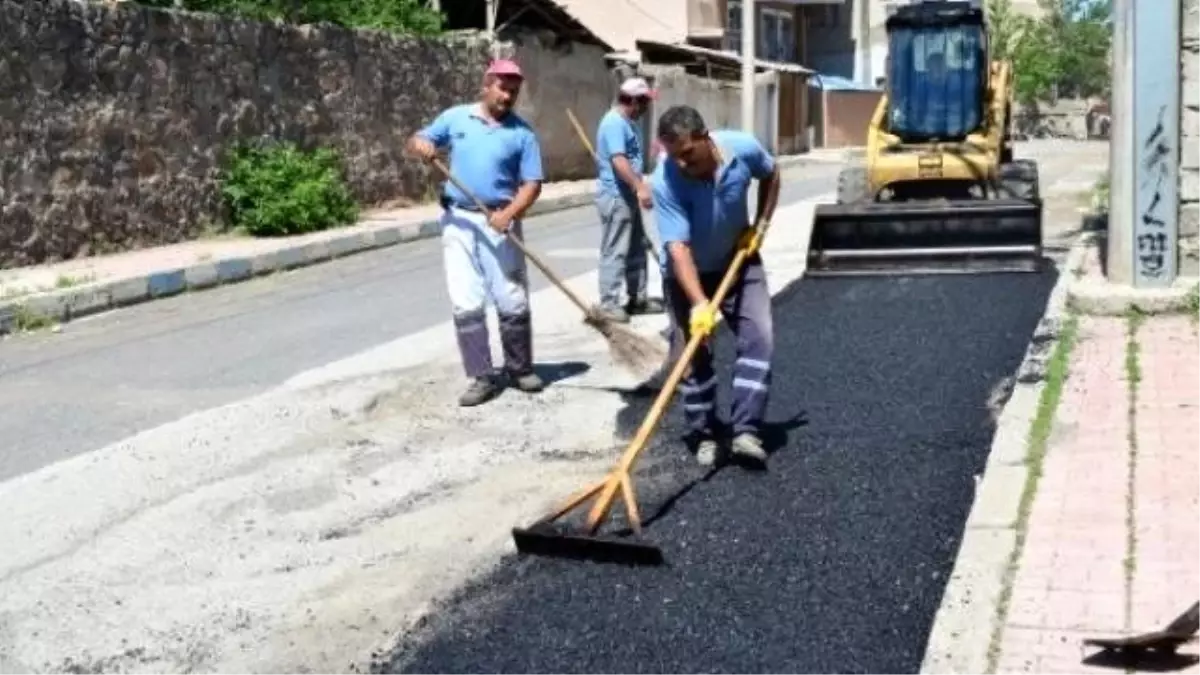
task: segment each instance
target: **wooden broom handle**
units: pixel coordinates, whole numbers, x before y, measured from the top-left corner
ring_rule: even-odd
[[[569,107],[566,112],[576,132],[580,139],[594,159],[596,158],[596,153],[586,133],[578,120]]]
[[[592,315],[592,310],[572,291],[568,288],[563,280],[555,273],[517,237],[510,231],[506,233],[509,240],[557,287],[566,294],[575,305],[588,316]],[[454,176],[440,158],[434,157],[431,161],[445,176],[452,183],[473,201],[486,218],[490,219],[491,213],[486,204]]]

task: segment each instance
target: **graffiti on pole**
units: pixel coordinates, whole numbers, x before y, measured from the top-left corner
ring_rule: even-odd
[[[1129,243],[1133,285],[1137,287],[1166,287],[1174,281],[1177,273],[1178,175],[1180,141],[1179,114],[1180,13],[1178,2],[1136,2],[1128,0],[1124,20],[1133,27],[1128,53],[1124,56],[1131,64],[1132,90],[1125,93],[1132,107],[1130,143],[1133,197],[1132,219]]]
[[[1168,270],[1170,251],[1166,207],[1164,193],[1171,179],[1170,155],[1172,151],[1170,140],[1166,132],[1165,119],[1168,108],[1164,105],[1158,109],[1157,122],[1143,144],[1142,174],[1140,188],[1150,193],[1149,201],[1137,216],[1141,224],[1136,239],[1138,270],[1140,276],[1157,279],[1162,277]]]

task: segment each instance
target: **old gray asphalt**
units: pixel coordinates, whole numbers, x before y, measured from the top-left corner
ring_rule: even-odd
[[[194,412],[257,394],[297,374],[449,319],[437,241],[427,239],[245,283],[171,298],[68,324],[60,334],[42,332],[16,336],[0,343],[0,481],[103,446]],[[534,249],[545,253],[557,249],[592,250],[598,243],[597,220],[591,206],[532,218],[527,233]],[[789,203],[832,191],[836,166],[800,166],[788,171],[781,203]],[[595,268],[595,259],[565,255],[551,262],[567,278]],[[545,287],[545,279],[534,273],[534,288]]]

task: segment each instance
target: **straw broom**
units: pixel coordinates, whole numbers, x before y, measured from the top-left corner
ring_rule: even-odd
[[[641,335],[622,325],[604,318],[596,307],[586,305],[565,283],[559,276],[555,273],[517,237],[510,230],[508,238],[543,274],[551,283],[565,294],[585,315],[584,322],[602,335],[607,342],[610,353],[616,363],[644,381],[655,373],[666,358],[666,349],[656,341]],[[431,161],[445,176],[452,183],[475,203],[485,217],[490,218],[491,212],[481,200],[455,177],[450,172],[447,166],[437,157]]]

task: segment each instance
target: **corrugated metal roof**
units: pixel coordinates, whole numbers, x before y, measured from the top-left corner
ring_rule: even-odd
[[[850,79],[840,76],[820,73],[816,73],[809,80],[809,85],[815,88],[832,91],[880,91],[879,87],[865,85]]]
[[[737,53],[729,51],[716,50],[688,44],[671,44],[639,39],[634,42],[639,50],[648,48],[680,52],[717,60],[721,60],[740,65],[742,61],[741,56]],[[755,58],[754,63],[756,67],[775,71],[802,74],[815,74],[813,70],[797,64],[765,60]]]

